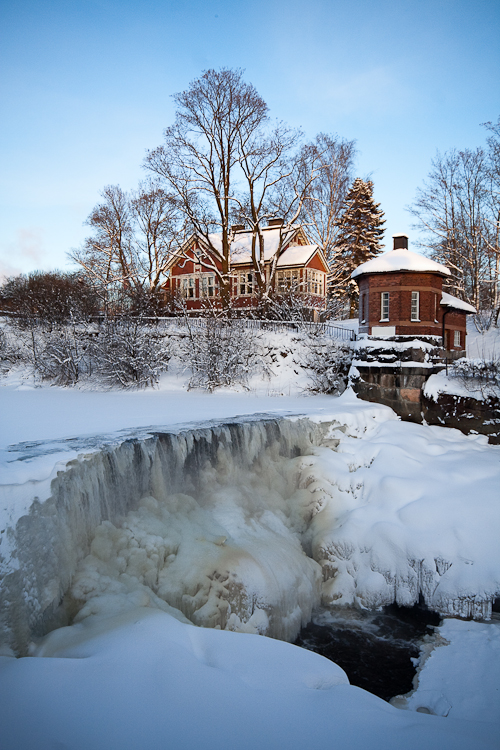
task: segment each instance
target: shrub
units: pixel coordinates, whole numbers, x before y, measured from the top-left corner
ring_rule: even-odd
[[[187,319],[188,332],[186,354],[192,374],[188,388],[203,388],[211,392],[217,388],[225,386],[240,385],[246,386],[249,375],[259,361],[258,338],[254,331],[245,327],[242,321],[225,317],[206,317],[196,327]]]
[[[310,383],[308,388],[311,392],[318,393],[339,394],[343,392],[347,386],[348,376],[353,354],[351,347],[347,344],[317,336],[311,335],[305,340],[304,344],[307,352],[304,358],[303,367],[308,370]]]

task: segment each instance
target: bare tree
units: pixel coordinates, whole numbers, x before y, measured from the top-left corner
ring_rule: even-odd
[[[151,298],[160,294],[168,264],[182,237],[182,221],[177,200],[172,194],[167,192],[158,184],[152,181],[140,184],[138,190],[131,195],[130,206],[131,221],[134,232],[133,236],[136,280],[135,287],[144,289]]]
[[[70,253],[69,257],[83,268],[88,278],[92,280],[100,290],[106,307],[110,296],[118,290],[130,288],[137,283],[136,262],[132,240],[133,234],[128,196],[119,186],[109,185],[104,188],[101,195],[104,200],[95,206],[85,223],[92,228],[93,234],[85,240],[83,247]]]
[[[338,221],[352,180],[353,164],[356,153],[355,142],[320,132],[314,140],[303,148],[303,156],[306,172],[310,171],[308,167],[312,162],[316,162],[317,172],[316,179],[311,183],[303,206],[301,218],[308,228],[308,233],[316,244],[320,245],[329,263],[334,263],[336,256],[335,245],[339,230]]]
[[[500,290],[499,286],[500,282],[500,117],[498,117],[496,123],[490,122],[482,123],[486,127],[490,134],[487,139],[488,149],[488,170],[490,186],[490,217],[489,219],[491,226],[489,247],[495,258],[495,263],[493,299],[493,305],[495,321],[498,323],[500,311]]]
[[[202,241],[207,253],[203,260],[204,266],[216,275],[223,307],[229,309],[231,285],[231,247],[235,234],[232,227],[243,222],[251,234],[251,256],[257,293],[262,298],[268,297],[274,284],[278,260],[285,247],[290,228],[299,217],[310,186],[321,168],[319,149],[310,151],[308,160],[304,159],[299,147],[302,133],[282,123],[270,124],[267,105],[253,86],[242,81],[242,70],[207,71],[186,90],[174,96],[177,106],[175,123],[165,131],[165,143],[147,155],[145,167],[164,180],[175,195],[190,227]],[[272,218],[284,219],[271,258],[265,258],[263,230]]]
[[[321,152],[313,152],[307,161],[299,147],[302,135],[300,131],[290,128],[283,123],[279,123],[268,132],[262,127],[247,141],[240,140],[239,151],[239,165],[244,175],[242,197],[236,197],[238,221],[247,226],[251,235],[251,258],[257,292],[262,303],[269,299],[274,290],[278,261],[284,250],[291,231],[301,214],[311,186],[317,178],[321,170]],[[283,222],[276,227],[280,235],[271,252],[265,253],[265,236],[263,230],[270,220],[279,218]]]
[[[452,274],[446,284],[453,293],[470,302],[479,310],[491,307],[494,288],[498,279],[495,245],[495,219],[492,213],[492,197],[487,154],[482,148],[474,150],[467,149],[462,151],[452,150],[442,155],[438,153],[432,164],[432,168],[427,181],[417,192],[416,200],[410,210],[417,220],[416,228],[423,230],[424,239],[420,244],[428,249],[432,257],[448,266]]]
[[[230,250],[234,234],[231,230],[237,187],[236,168],[240,159],[239,149],[242,142],[246,144],[267,118],[267,105],[253,86],[242,81],[242,70],[207,70],[199,79],[192,82],[187,90],[174,95],[177,108],[175,123],[164,131],[164,144],[147,154],[145,167],[164,180],[169,189],[175,194],[190,226],[204,242],[213,261],[210,270],[214,272],[218,280],[220,293],[224,306],[228,306],[230,298],[231,272]]]

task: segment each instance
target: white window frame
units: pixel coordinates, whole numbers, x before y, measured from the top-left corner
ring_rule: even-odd
[[[324,280],[324,274],[320,271],[313,269],[307,269],[306,275],[307,281],[307,293],[316,296],[323,296]]]
[[[368,294],[363,292],[360,296],[360,317],[361,321],[360,321],[362,324],[366,323],[367,312],[367,308]]]
[[[420,322],[419,311],[419,291],[411,291],[411,321],[416,322]]]
[[[380,322],[385,322],[390,320],[389,316],[390,312],[389,306],[390,302],[389,292],[381,292],[381,313]]]
[[[238,274],[237,285],[238,283],[237,292],[238,296],[249,296],[253,295],[254,291],[254,276],[252,272],[242,272]]]
[[[200,281],[200,296],[203,298],[212,298],[216,296],[216,283],[214,274],[203,274]]]
[[[454,330],[454,340],[453,338],[454,343],[454,347],[460,347],[461,345],[461,340],[460,331],[458,330]]]
[[[287,269],[277,271],[276,280],[277,292],[282,294],[291,291],[299,291],[300,284],[299,277],[299,269]]]
[[[196,299],[196,289],[195,276],[188,276],[182,277],[181,282],[181,291],[184,298],[189,300]]]

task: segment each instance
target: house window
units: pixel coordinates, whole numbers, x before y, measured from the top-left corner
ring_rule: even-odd
[[[434,322],[438,323],[437,318],[437,295],[438,294],[434,293]]]
[[[253,292],[253,273],[241,273],[239,276],[239,295],[251,295]]]
[[[461,345],[461,340],[460,331],[455,330],[454,333],[454,347],[460,347]]]
[[[419,314],[419,291],[412,291],[411,296],[411,321],[420,321]]]
[[[307,269],[307,292],[310,294],[323,296],[323,276],[322,272],[310,269]]]
[[[298,269],[292,269],[291,270],[277,271],[277,283],[278,291],[281,293],[292,290],[297,291],[299,286]]]
[[[381,321],[389,321],[389,292],[382,292],[381,295]]]
[[[202,284],[202,296],[205,298],[213,297],[215,294],[215,280],[213,275],[204,275],[201,280]]]
[[[192,276],[182,279],[182,294],[185,298],[192,299],[195,297],[195,278]]]

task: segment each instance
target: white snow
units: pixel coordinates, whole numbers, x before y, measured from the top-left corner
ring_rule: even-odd
[[[297,245],[287,248],[285,251],[279,258],[277,264],[279,268],[284,267],[305,265],[319,249],[317,245],[307,245],[301,246]]]
[[[389,251],[374,258],[358,266],[351,274],[351,278],[355,278],[363,274],[402,271],[431,272],[438,273],[444,276],[450,275],[450,271],[443,265],[421,255],[405,249],[398,249]]]
[[[314,449],[315,456],[303,458],[317,487],[320,510],[312,519],[310,532],[314,557],[324,568],[323,598],[336,606],[351,605],[372,609],[394,601],[405,606],[416,603],[421,593],[430,608],[444,613],[462,616],[489,616],[490,602],[500,590],[500,556],[498,552],[498,538],[500,534],[500,506],[497,499],[500,482],[500,447],[488,445],[484,436],[465,436],[457,430],[389,421],[380,423],[372,433],[361,440],[344,436],[335,453],[321,447]]]
[[[458,309],[466,311],[466,312],[476,314],[476,308],[460,299],[443,291],[442,296],[440,303],[441,305]]]
[[[42,498],[51,478],[71,459],[133,435],[146,436],[156,427],[178,428],[258,412],[307,416],[314,422],[331,424],[323,444],[302,457],[275,461],[271,484],[268,467],[254,480],[244,473],[217,492],[218,475],[207,474],[207,492],[203,504],[193,495],[145,496],[139,508],[119,522],[100,526],[91,551],[74,578],[72,595],[82,606],[76,624],[53,632],[37,645],[28,659],[0,658],[0,717],[3,749],[138,750],[163,747],[213,749],[229,742],[243,748],[351,748],[467,750],[498,747],[498,720],[492,701],[480,697],[499,687],[484,671],[500,672],[496,625],[469,623],[471,636],[457,636],[444,626],[441,634],[452,644],[435,650],[420,672],[418,692],[408,699],[411,711],[401,711],[348,684],[342,670],[318,656],[254,633],[267,632],[271,606],[287,625],[311,604],[318,569],[323,568],[322,596],[334,606],[378,607],[392,600],[411,605],[422,594],[432,608],[459,615],[489,615],[489,600],[500,592],[499,532],[500,448],[454,430],[401,423],[388,407],[359,401],[350,390],[340,397],[270,396],[285,391],[271,382],[257,392],[185,393],[182,378],[171,373],[156,391],[102,393],[60,388],[33,388],[21,379],[0,387],[0,443],[3,477],[2,530],[26,512],[35,494]],[[178,605],[198,622],[225,625],[218,617],[230,581],[207,575],[233,567],[255,601],[248,619],[228,617],[227,627],[248,633],[204,629],[188,624]],[[455,707],[446,718],[414,712],[421,706],[443,715],[442,705]],[[295,491],[278,491],[284,480],[297,483]],[[467,667],[478,653],[478,661],[467,680]],[[466,703],[472,689],[480,698]]]
[[[264,749],[313,750],[332,747],[366,750],[415,750],[483,750],[497,748],[497,727],[492,723],[437,717],[399,710],[370,694],[348,684],[344,672],[326,659],[288,644],[258,636],[195,628],[166,613],[136,608],[127,613],[106,618],[93,617],[80,624],[53,632],[33,652],[33,656],[24,659],[0,658],[0,717],[2,729],[2,750],[52,750],[57,747],[71,750],[163,750],[171,747],[177,750],[215,750],[228,744],[244,750]]]
[[[500,624],[498,619],[489,624],[446,619],[440,627],[435,629],[437,637],[429,638],[420,661],[417,678],[417,688],[404,699],[393,699],[392,704],[415,711],[426,711],[440,716],[500,723]]]
[[[283,252],[278,261],[278,267],[298,266],[306,264],[319,249],[318,245],[293,245]],[[252,264],[252,246],[253,234],[249,232],[238,232],[231,246],[231,259],[234,264]],[[264,261],[270,261],[279,249],[280,235],[284,237],[284,245],[293,236],[295,229],[283,232],[280,228],[272,229],[265,228],[263,232],[264,242]],[[221,251],[222,247],[220,234],[210,234],[210,240],[214,247]]]

